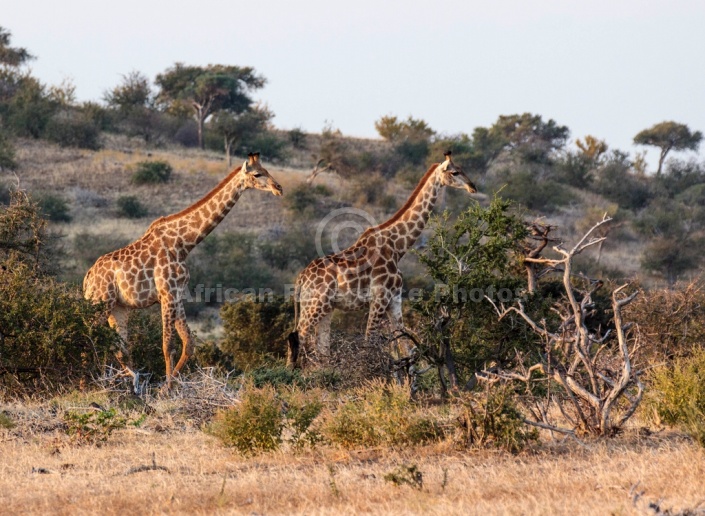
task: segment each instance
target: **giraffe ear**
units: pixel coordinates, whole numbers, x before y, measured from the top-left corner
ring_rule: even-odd
[[[444,156],[446,161],[451,161],[452,157],[451,159],[452,152],[451,150],[447,150],[444,154]]]
[[[248,162],[246,160],[241,167],[241,172],[243,173],[247,173],[248,166]]]
[[[248,164],[252,165],[256,160],[255,161],[255,157],[252,153],[248,153]]]
[[[257,152],[252,155],[253,156],[254,162],[258,163],[260,159],[260,152]]]

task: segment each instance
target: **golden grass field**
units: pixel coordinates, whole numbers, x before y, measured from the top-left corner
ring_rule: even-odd
[[[490,450],[460,451],[445,442],[434,445],[395,450],[382,448],[345,450],[328,446],[297,453],[287,449],[246,458],[222,446],[217,440],[200,430],[198,423],[178,411],[180,400],[164,400],[153,403],[154,411],[140,428],[117,430],[100,446],[75,443],[65,432],[61,417],[62,403],[29,403],[5,406],[18,426],[0,430],[0,513],[13,514],[391,514],[677,514],[681,511],[705,511],[705,451],[681,435],[663,432],[641,437],[628,433],[615,439],[598,441],[550,440],[547,435],[538,445],[516,455]],[[394,485],[383,477],[405,466],[415,466],[422,474],[422,486]],[[648,505],[655,504],[664,512],[658,512]]]

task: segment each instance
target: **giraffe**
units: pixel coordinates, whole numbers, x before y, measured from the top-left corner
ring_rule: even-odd
[[[294,288],[295,302],[295,330],[289,336],[288,367],[296,367],[302,343],[304,352],[317,352],[321,360],[326,361],[330,352],[330,324],[334,308],[350,311],[369,307],[366,335],[366,340],[378,329],[386,316],[396,330],[401,328],[402,320],[401,300],[402,288],[402,277],[398,267],[399,261],[413,245],[424,229],[442,187],[449,186],[473,193],[477,191],[474,184],[452,160],[451,151],[447,151],[443,162],[434,164],[429,168],[404,205],[387,221],[364,231],[352,246],[338,253],[315,259],[298,275]]]
[[[185,261],[188,255],[226,216],[246,189],[256,189],[270,192],[277,196],[282,196],[282,188],[259,162],[259,153],[251,153],[241,167],[236,167],[212,190],[193,205],[175,214],[160,218],[153,222],[142,237],[127,246],[100,257],[87,273],[83,283],[84,295],[87,299],[106,303],[109,314],[108,321],[123,339],[116,356],[122,367],[133,377],[138,390],[139,375],[130,368],[129,349],[127,341],[127,320],[131,309],[146,308],[158,302],[161,306],[163,333],[163,350],[166,366],[166,390],[171,389],[172,379],[182,368],[194,351],[194,341],[187,324],[183,304],[184,297],[188,295],[189,274]],[[174,328],[182,341],[182,354],[174,368],[171,345]]]

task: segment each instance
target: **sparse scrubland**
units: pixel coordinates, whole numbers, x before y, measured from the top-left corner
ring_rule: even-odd
[[[630,156],[589,135],[568,143],[569,129],[535,114],[500,116],[493,125],[455,136],[438,133],[422,120],[382,116],[375,124],[381,140],[349,139],[329,124],[318,134],[274,128],[271,111],[248,96],[265,82],[252,68],[174,66],[158,76],[159,93],[136,71],[107,93],[103,104],[74,102],[70,85],[49,88],[18,68],[29,56],[9,46],[9,33],[0,28],[3,73],[0,105],[0,513],[73,514],[102,512],[295,514],[340,513],[701,514],[705,434],[705,293],[700,275],[705,239],[705,165],[675,158],[668,153],[697,148],[703,135],[675,122],[659,123],[635,136],[635,142],[661,149],[658,171],[648,171],[642,155]],[[117,334],[105,324],[105,306],[84,301],[79,284],[97,258],[138,238],[154,219],[185,209],[208,193],[247,152],[255,151],[285,191],[283,199],[251,191],[189,257],[190,297],[184,305],[199,346],[170,394],[160,393],[163,363],[159,307],[133,313],[128,324],[133,361],[146,380],[140,397],[116,367]],[[365,313],[335,313],[330,363],[303,370],[285,368],[286,337],[293,328],[294,309],[289,288],[298,272],[317,255],[353,243],[363,227],[386,220],[402,206],[427,168],[448,150],[481,192],[473,197],[448,190],[415,249],[403,259],[405,332],[364,341]],[[179,87],[183,74],[237,86],[214,112],[190,111],[200,100]],[[321,223],[339,207],[352,214],[342,231]]]

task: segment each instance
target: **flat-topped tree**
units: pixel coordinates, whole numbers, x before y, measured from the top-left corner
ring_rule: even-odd
[[[660,148],[660,153],[657,172],[657,176],[661,174],[663,164],[668,154],[672,150],[678,151],[685,150],[692,150],[696,152],[704,135],[699,131],[691,132],[688,126],[684,124],[677,123],[673,121],[664,121],[640,132],[634,137],[634,143],[640,145],[648,145]]]
[[[229,66],[225,65],[191,66],[177,63],[171,68],[167,69],[164,73],[157,75],[155,82],[161,89],[156,101],[173,111],[192,111],[198,127],[198,142],[200,147],[204,149],[203,130],[205,120],[214,113],[221,110],[227,110],[237,114],[247,111],[253,102],[248,92],[264,87],[266,80],[263,76],[257,75],[252,67]]]

